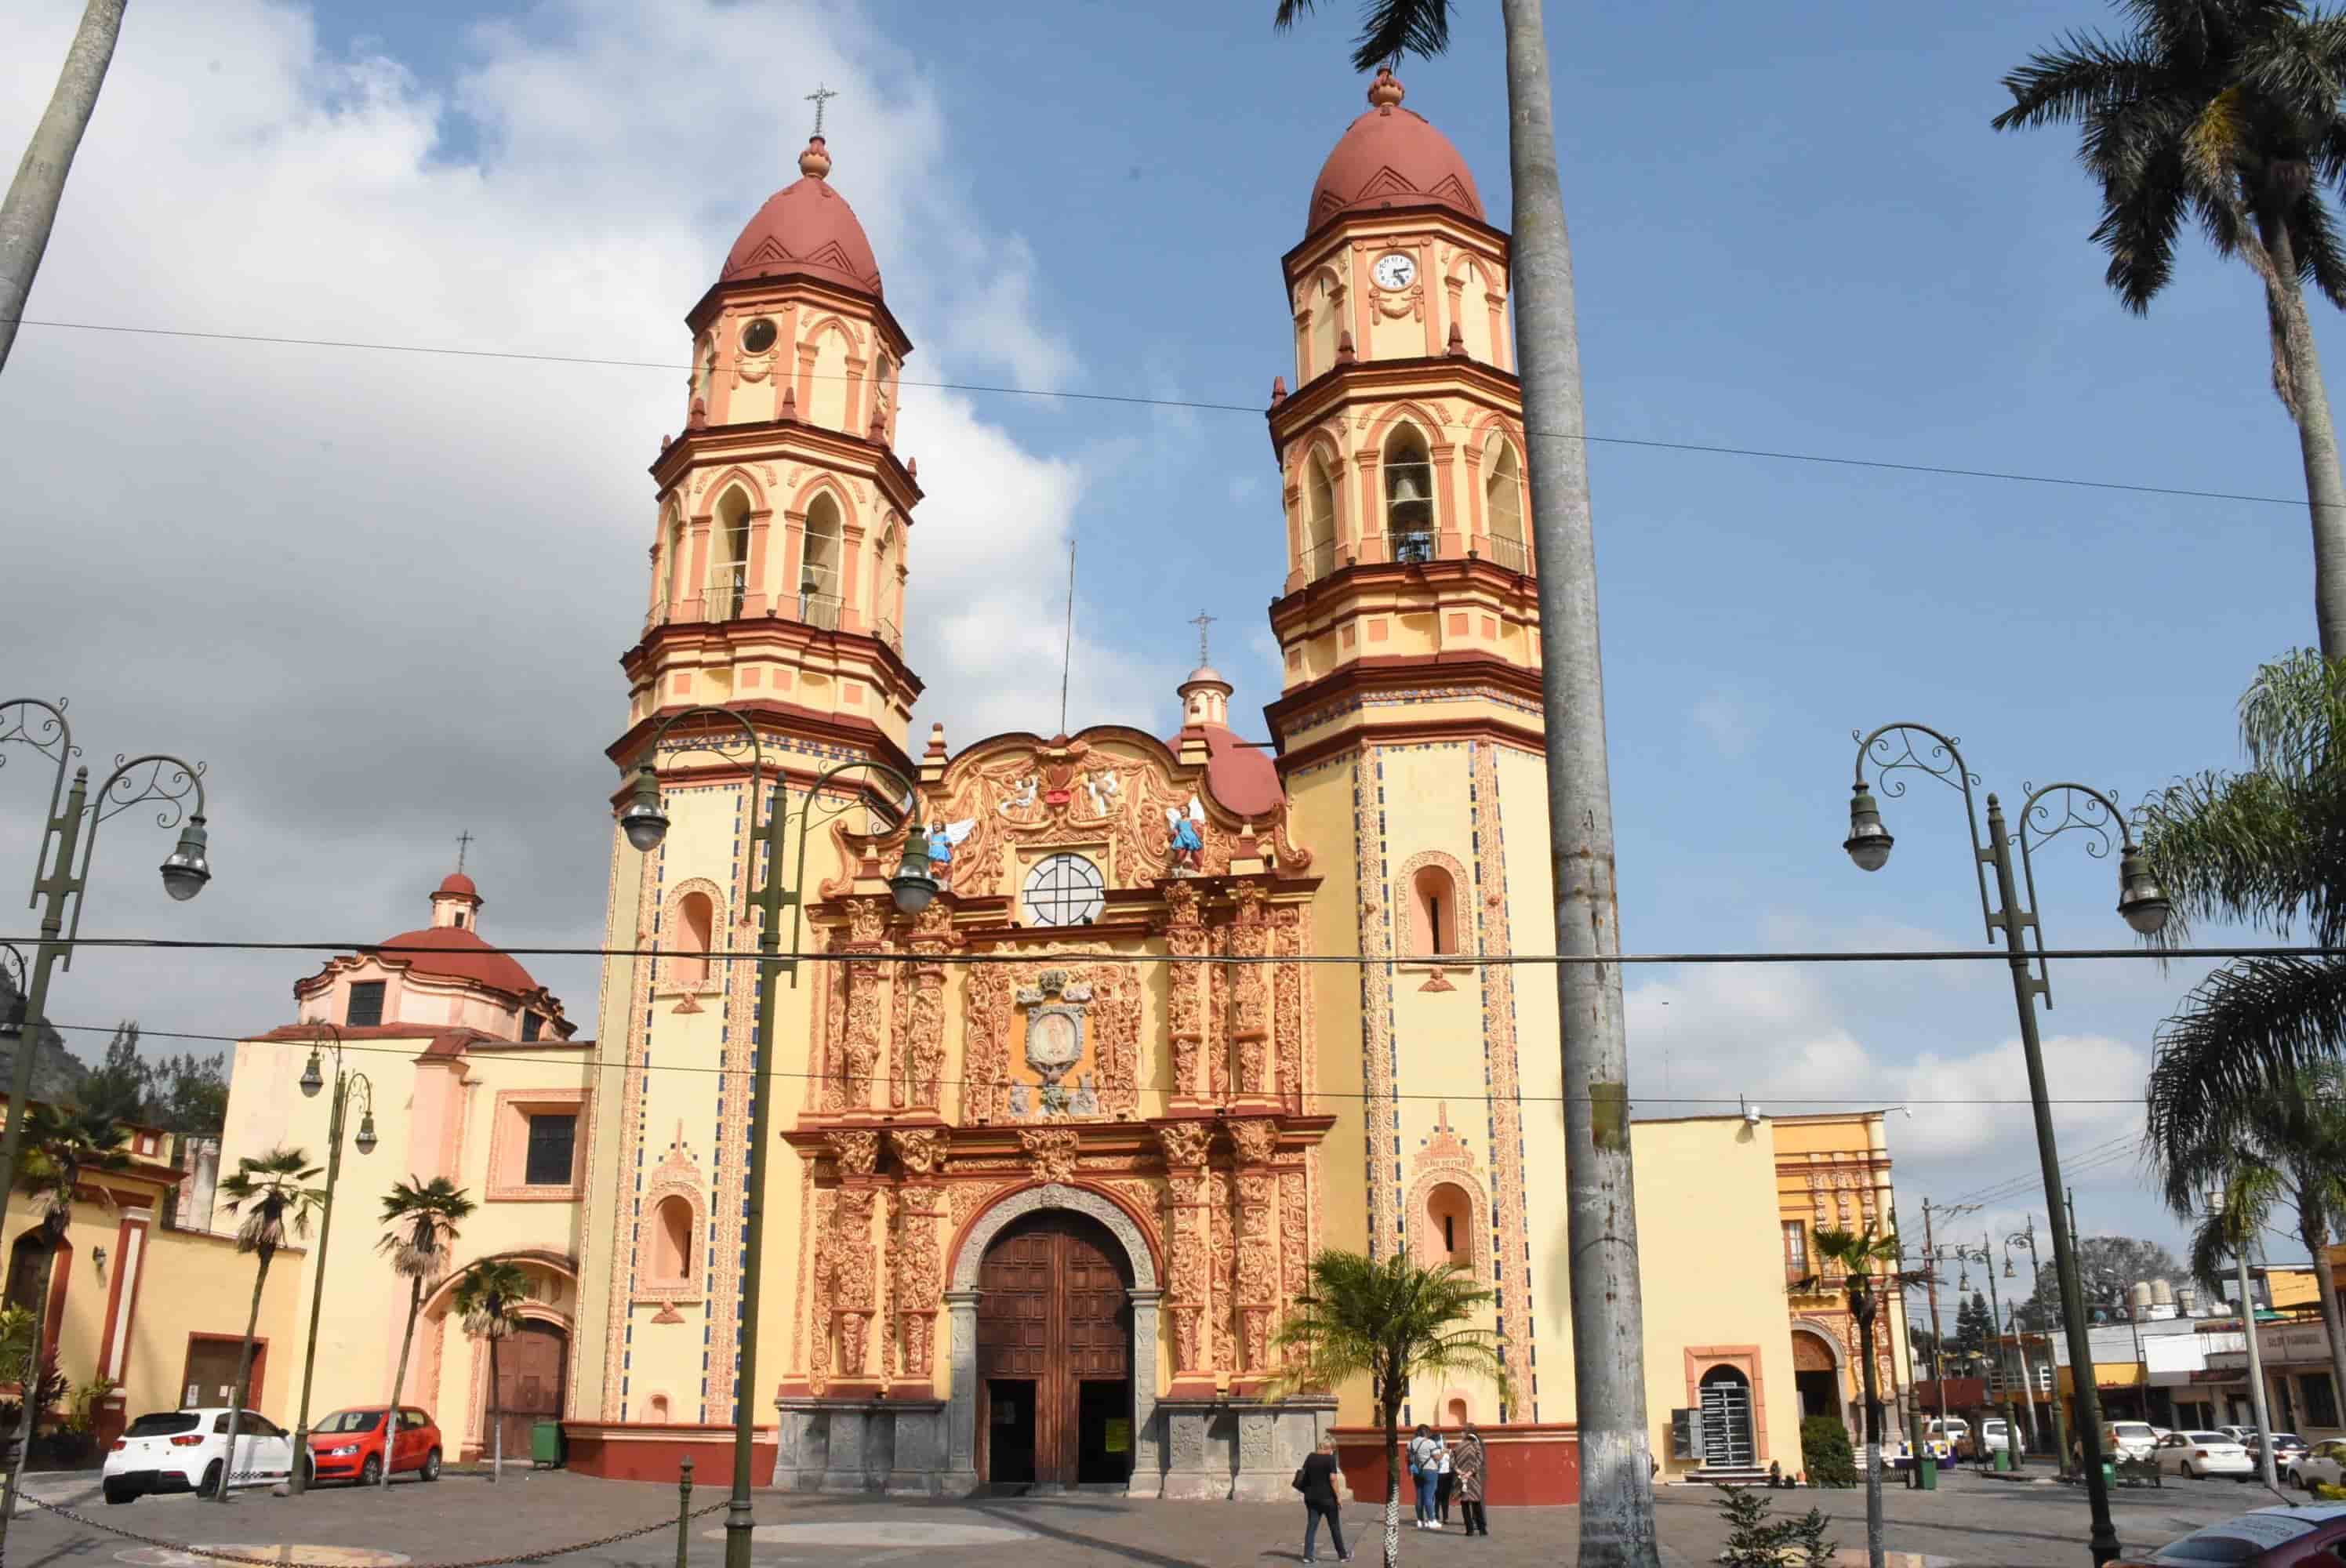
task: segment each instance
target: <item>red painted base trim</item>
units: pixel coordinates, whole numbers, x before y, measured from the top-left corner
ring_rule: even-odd
[[[611,1480],[678,1481],[683,1459],[693,1459],[696,1488],[729,1486],[732,1472],[733,1431],[729,1426],[627,1424],[565,1422],[567,1468],[580,1473]],[[779,1445],[771,1429],[762,1429],[751,1445],[753,1483],[761,1488],[770,1481]]]
[[[1567,1422],[1479,1427],[1486,1447],[1485,1502],[1490,1505],[1573,1505],[1580,1502],[1580,1456],[1576,1427]],[[1381,1503],[1386,1493],[1383,1434],[1374,1428],[1341,1427],[1334,1429],[1340,1466],[1355,1500]],[[1401,1428],[1394,1461],[1404,1509],[1413,1507],[1414,1495],[1405,1461],[1406,1444],[1414,1429]],[[1454,1444],[1459,1433],[1451,1428],[1440,1434]]]

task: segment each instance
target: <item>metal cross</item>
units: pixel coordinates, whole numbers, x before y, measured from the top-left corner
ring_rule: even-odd
[[[464,870],[469,845],[475,838],[467,830],[459,832],[459,858],[456,870],[461,873]]]
[[[1209,625],[1218,619],[1201,609],[1200,615],[1188,623],[1198,626],[1199,635],[1199,667],[1207,667],[1209,663],[1208,653],[1208,636]]]
[[[815,103],[815,117],[813,136],[821,137],[824,111],[827,100],[841,95],[820,83],[815,92],[806,95],[806,100]]]

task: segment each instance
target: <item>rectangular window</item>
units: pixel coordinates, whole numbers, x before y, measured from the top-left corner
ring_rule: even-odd
[[[2338,1410],[2330,1374],[2322,1371],[2303,1376],[2307,1424],[2315,1427],[2333,1428],[2339,1425]]]
[[[526,1011],[524,1015],[520,1038],[523,1043],[536,1042],[541,1036],[544,1020],[537,1013]]]
[[[375,1026],[382,1023],[386,983],[380,981],[353,983],[350,987],[345,1021],[346,1026]]]
[[[1810,1273],[1808,1262],[1805,1225],[1799,1221],[1782,1222],[1785,1267],[1788,1278],[1804,1278]]]
[[[534,1114],[528,1116],[528,1136],[525,1182],[530,1186],[566,1186],[571,1185],[577,1116],[574,1114]]]

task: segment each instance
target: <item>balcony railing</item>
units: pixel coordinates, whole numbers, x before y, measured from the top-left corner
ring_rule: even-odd
[[[1520,575],[1528,574],[1530,567],[1529,553],[1525,545],[1521,539],[1493,535],[1480,542],[1484,557],[1504,569]]]
[[[901,632],[894,623],[882,616],[876,621],[874,630],[877,636],[901,657],[903,652],[903,645]]]
[[[1431,530],[1398,529],[1388,532],[1390,559],[1399,564],[1421,564],[1435,560],[1437,553],[1438,535]]]
[[[838,596],[802,589],[797,596],[797,618],[808,625],[825,630],[839,630],[843,600]]]
[[[1335,569],[1338,564],[1338,545],[1332,541],[1306,548],[1302,556],[1301,566],[1306,581],[1316,581],[1326,576]]]

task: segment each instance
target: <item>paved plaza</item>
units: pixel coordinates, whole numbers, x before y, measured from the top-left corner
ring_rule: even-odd
[[[179,1496],[107,1508],[84,1477],[38,1478],[33,1495],[154,1542],[224,1548],[327,1568],[418,1568],[511,1557],[581,1568],[663,1568],[676,1562],[677,1488],[521,1470],[498,1485],[454,1472],[435,1486],[403,1481],[388,1492],[324,1488],[301,1500],[248,1492],[225,1507]],[[928,1502],[761,1494],[757,1498],[758,1564],[951,1562],[959,1568],[1048,1568],[1120,1562],[1165,1568],[1247,1568],[1300,1561],[1300,1505],[1141,1502],[1107,1494]],[[2071,1488],[2006,1485],[1955,1474],[1936,1493],[1887,1492],[1888,1541],[1896,1568],[2082,1568],[2086,1562],[2085,1500]],[[1571,1508],[1494,1509],[1488,1540],[1403,1529],[1402,1561],[1439,1568],[1547,1568],[1571,1561],[1577,1521]],[[15,1521],[8,1557],[19,1568],[203,1568],[203,1559],[33,1509]],[[2121,1541],[2138,1551],[2270,1500],[2253,1487],[2215,1481],[2116,1494]],[[1724,1540],[1712,1493],[1667,1487],[1658,1496],[1666,1563],[1708,1563]],[[1772,1493],[1780,1514],[1817,1504],[1831,1513],[1843,1563],[1863,1563],[1863,1494],[1851,1492]],[[694,1521],[688,1532],[689,1568],[719,1568],[722,1511]],[[1363,1563],[1373,1560],[1381,1508],[1357,1502],[1345,1511],[1347,1534]],[[646,1535],[554,1558],[562,1546],[658,1522],[664,1527]],[[723,1502],[722,1477],[695,1492],[695,1509]]]

